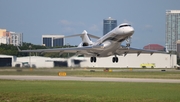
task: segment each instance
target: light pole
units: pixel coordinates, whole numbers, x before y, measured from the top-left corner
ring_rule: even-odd
[[[69,43],[67,43],[67,47],[69,48]],[[68,54],[68,59],[69,57],[69,52]]]
[[[29,63],[29,64],[31,68],[31,53],[30,51]],[[29,47],[31,51],[32,46],[30,44]]]

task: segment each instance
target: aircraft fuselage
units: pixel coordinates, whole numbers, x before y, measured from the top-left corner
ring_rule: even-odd
[[[118,26],[108,33],[99,39],[97,41],[93,46],[101,45],[103,47],[102,51],[96,51],[99,53],[95,54],[100,57],[105,57],[113,55],[116,55],[116,51],[120,46],[121,43],[125,40],[132,36],[134,32],[134,28],[129,25],[130,24],[125,23],[123,24],[122,24]],[[91,51],[88,52],[92,53]]]

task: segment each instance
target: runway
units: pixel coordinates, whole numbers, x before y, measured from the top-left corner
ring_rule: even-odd
[[[37,76],[21,75],[0,75],[0,79],[18,80],[53,80],[66,81],[64,80],[69,81],[97,81],[112,82],[142,82],[157,83],[180,83],[180,80],[178,79],[153,79],[137,78],[114,78],[98,77],[82,77],[66,76]]]

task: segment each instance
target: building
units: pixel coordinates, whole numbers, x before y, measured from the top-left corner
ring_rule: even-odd
[[[117,20],[113,19],[110,17],[108,19],[104,19],[103,22],[103,35],[107,34],[107,33],[116,27],[117,27]]]
[[[144,46],[143,49],[150,50],[156,50],[161,51],[165,51],[165,47],[162,46],[158,44],[151,44]]]
[[[175,68],[177,65],[177,57],[175,54],[171,54],[155,53],[151,55],[152,54],[143,54],[143,53],[138,56],[137,55],[136,53],[132,54],[127,54],[126,56],[122,55],[120,56],[116,56],[119,58],[120,62],[118,63],[113,63],[111,58],[115,56],[103,57],[97,57],[97,62],[95,63],[91,63],[89,57],[78,57],[74,56],[70,58],[67,59],[63,58],[55,58],[45,57],[35,56],[21,57],[17,57],[13,65],[16,66],[24,67],[28,64],[30,64],[33,68],[33,66],[37,68],[44,68],[63,67],[80,67],[89,68],[87,67],[94,68]]]
[[[48,47],[53,47],[60,46],[64,46],[64,37],[63,39],[64,35],[42,35],[42,45],[44,45]]]
[[[11,44],[15,46],[22,46],[23,40],[23,33],[9,32],[10,33],[9,36],[9,44]]]
[[[18,33],[9,31],[6,31],[6,29],[0,29],[0,43],[7,44],[11,44],[15,46],[22,46],[23,38],[23,34],[22,33]]]
[[[0,37],[1,37],[5,36],[6,32],[6,29],[0,29]]]
[[[97,62],[95,63],[91,63],[89,57],[80,57],[74,56],[67,59],[68,58],[55,58],[36,56],[19,57],[4,55],[0,55],[0,67],[31,67],[29,66],[36,68],[44,68],[63,67],[76,67],[89,68],[87,67],[94,68],[173,68],[177,67],[177,55],[175,54],[156,53],[152,54],[147,54],[143,53],[139,55],[136,53],[132,54],[127,54],[125,57],[124,55],[116,56],[119,58],[120,62],[118,63],[113,63],[111,58],[115,56],[103,57],[97,57]]]
[[[6,29],[0,29],[0,45],[1,43],[4,44],[9,44],[9,40],[7,36],[6,38]]]
[[[31,67],[29,66],[36,68],[46,68],[61,67],[67,67],[67,59],[59,58],[42,57],[40,57],[42,56],[29,56],[25,57],[17,57],[17,59],[15,63],[15,66],[24,67]]]
[[[95,63],[91,63],[88,57],[83,57],[82,60],[84,60],[80,63],[80,67],[84,67],[85,68],[89,67],[102,68],[173,68],[177,67],[177,55],[175,54],[171,54],[155,53],[151,55],[152,54],[147,54],[143,53],[138,56],[137,55],[136,53],[132,54],[127,54],[126,56],[122,55],[120,56],[116,56],[119,58],[119,62],[117,63],[113,63],[111,58],[115,56],[103,57],[97,57],[97,62]]]
[[[0,45],[3,44],[9,44],[9,38],[7,37],[0,37]]]
[[[0,53],[0,67],[14,67],[15,65],[16,60],[16,56],[2,55]]]
[[[177,43],[177,56],[180,57],[180,40],[178,40]]]
[[[166,11],[166,47],[168,51],[177,51],[177,47],[176,44],[177,40],[180,40],[180,10],[170,10]]]

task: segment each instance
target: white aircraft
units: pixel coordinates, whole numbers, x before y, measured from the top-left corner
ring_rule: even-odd
[[[122,55],[126,56],[129,53],[137,53],[137,57],[138,55],[139,57],[140,53],[148,53],[152,55],[154,53],[165,53],[160,51],[146,50],[140,49],[130,48],[130,44],[131,36],[132,36],[134,32],[134,28],[129,25],[128,23],[124,23],[122,24],[121,24],[105,35],[101,37],[102,38],[89,34],[84,30],[82,34],[73,35],[71,36],[66,36],[69,37],[79,36],[82,38],[82,42],[80,43],[78,47],[66,48],[60,48],[46,49],[28,50],[20,50],[18,47],[19,52],[42,52],[40,53],[47,52],[59,52],[60,54],[65,53],[71,53],[82,54],[90,57],[90,61],[92,62],[96,62],[97,61],[96,57],[107,57],[113,55],[112,61],[113,63],[118,62],[118,55]],[[98,39],[96,42],[92,42],[90,38],[90,37]],[[126,46],[122,46],[121,43],[124,41],[126,41]]]

